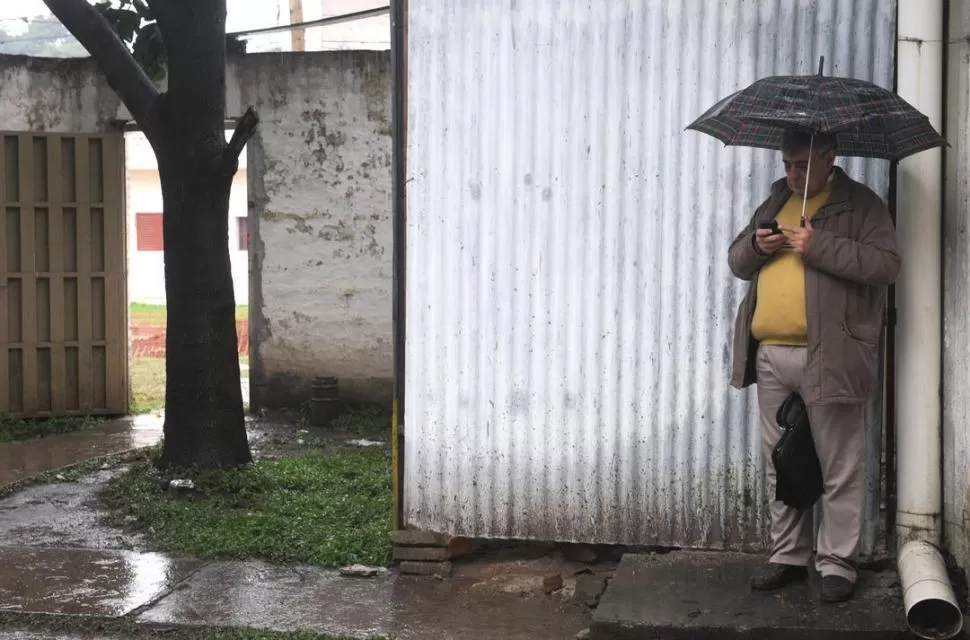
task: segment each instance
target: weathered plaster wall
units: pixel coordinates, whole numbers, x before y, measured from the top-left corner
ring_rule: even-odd
[[[314,53],[254,54],[231,59],[227,73],[227,110],[230,117],[238,116],[247,105],[254,105],[262,118],[258,133],[248,147],[250,242],[251,375],[253,407],[291,405],[307,400],[314,376],[337,375],[345,398],[360,401],[390,401],[392,380],[391,258],[391,180],[390,67],[388,51],[331,51]],[[0,129],[92,133],[114,128],[129,115],[90,60],[48,60],[0,55]]]
[[[946,150],[945,201],[943,243],[944,257],[943,442],[943,467],[944,529],[946,546],[963,568],[970,571],[970,407],[970,369],[967,364],[967,355],[970,351],[970,240],[967,229],[970,225],[970,149],[966,142],[970,136],[970,6],[966,3],[951,3],[949,27],[947,101],[947,136],[951,146]]]
[[[93,62],[87,59],[56,60],[0,55],[0,130],[16,131],[98,133],[113,129],[113,121],[118,117],[120,101],[97,70]]]
[[[307,399],[314,376],[337,375],[345,398],[360,401],[390,401],[392,374],[391,262],[391,152],[389,55],[385,52],[324,52],[305,54],[253,54],[230,62],[240,93],[240,105],[254,105],[261,117],[260,130],[249,146],[250,183],[251,333],[253,342],[251,362],[252,405],[257,408],[293,404]]]

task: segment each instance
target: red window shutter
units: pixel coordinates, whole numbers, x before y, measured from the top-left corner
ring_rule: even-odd
[[[163,251],[163,217],[161,213],[137,213],[136,218],[137,251]]]
[[[244,217],[237,217],[237,225],[239,242],[238,245],[238,250],[243,251],[248,251],[249,247],[248,236],[248,219]]]

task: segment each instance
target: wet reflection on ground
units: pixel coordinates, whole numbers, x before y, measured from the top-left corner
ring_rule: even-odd
[[[69,549],[0,548],[0,610],[36,613],[97,615],[114,617],[124,615],[151,602],[167,592],[201,566],[201,562],[193,560],[172,560],[162,554]]]
[[[362,637],[387,635],[402,640],[436,638],[444,640],[467,640],[491,637],[515,640],[537,640],[570,638],[589,624],[589,610],[568,601],[567,595],[542,593],[542,577],[524,565],[503,574],[521,586],[510,590],[492,578],[492,563],[463,567],[455,577],[447,580],[393,575],[375,578],[345,578],[332,571],[310,567],[282,568],[261,563],[221,562],[205,566],[185,585],[139,616],[139,622],[209,626],[243,626],[291,631],[310,630],[337,636]],[[536,584],[527,588],[530,577]]]
[[[156,444],[162,438],[162,421],[156,416],[148,416],[111,420],[88,430],[35,440],[0,444],[0,486],[17,482],[46,471],[65,467],[87,459],[113,454]]]

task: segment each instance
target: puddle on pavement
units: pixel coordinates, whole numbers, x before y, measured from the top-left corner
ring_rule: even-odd
[[[69,549],[0,548],[0,610],[33,613],[121,616],[149,603],[166,593],[203,564],[195,560],[174,560],[162,554]]]
[[[245,626],[291,631],[308,630],[338,636],[360,637],[389,635],[400,640],[435,638],[463,640],[497,637],[513,640],[537,640],[570,638],[589,625],[589,610],[553,596],[544,596],[540,599],[525,599],[518,594],[504,593],[484,603],[471,594],[476,578],[460,575],[444,580],[395,575],[373,578],[346,578],[332,571],[304,567],[286,568],[257,563],[224,562],[208,565],[195,574],[188,583],[139,616],[138,621],[165,624]]]
[[[62,468],[88,459],[154,445],[162,438],[162,423],[156,416],[111,420],[90,429],[36,440],[0,444],[0,486],[15,483],[45,471]]]
[[[458,561],[452,578],[440,580],[391,574],[375,578],[349,578],[316,567],[281,567],[259,563],[174,560],[162,554],[138,552],[146,548],[140,536],[126,534],[101,524],[97,491],[122,468],[102,470],[75,481],[29,487],[0,501],[0,610],[118,616],[153,602],[138,618],[144,622],[244,626],[282,630],[310,629],[331,634],[357,637],[390,634],[401,640],[432,637],[453,640],[500,636],[511,640],[569,638],[590,624],[590,609],[572,600],[574,574],[585,567],[546,548],[524,552],[493,550]],[[91,457],[156,443],[161,435],[161,419],[158,415],[101,428],[73,441],[71,452],[59,453],[56,438],[0,449],[0,469],[7,458],[16,469],[60,467],[75,461],[79,451]],[[373,430],[316,428],[270,417],[246,420],[251,445],[257,458],[350,448],[349,439],[389,440]],[[554,572],[562,575],[563,587],[547,595],[542,581]]]
[[[28,487],[0,501],[0,546],[51,547],[95,549],[140,550],[145,548],[142,535],[120,531],[102,523],[102,513],[97,494],[107,481],[123,471],[122,467],[97,472],[73,482],[55,483]]]

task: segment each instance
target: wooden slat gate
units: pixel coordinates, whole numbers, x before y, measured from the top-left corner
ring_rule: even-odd
[[[0,203],[3,207],[0,241],[0,370],[7,383],[0,386],[0,414],[28,417],[126,413],[128,408],[127,319],[125,280],[124,143],[122,133],[91,135],[0,132]]]

